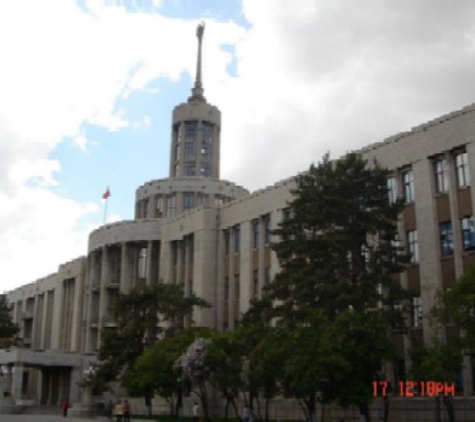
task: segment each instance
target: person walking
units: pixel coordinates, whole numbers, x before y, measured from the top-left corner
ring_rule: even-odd
[[[130,422],[130,405],[127,399],[124,401],[123,408],[123,422]]]
[[[61,406],[63,414],[63,417],[67,417],[68,413],[69,405],[69,401],[67,399],[63,399],[62,403],[61,401]]]
[[[200,413],[200,409],[198,403],[199,402],[195,402],[192,409],[193,422],[199,422]]]
[[[115,407],[116,422],[122,422],[123,415],[124,411],[123,405],[119,399]]]

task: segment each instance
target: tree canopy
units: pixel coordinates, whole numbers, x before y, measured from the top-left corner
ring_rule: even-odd
[[[0,348],[8,347],[14,343],[14,338],[15,334],[19,331],[19,327],[15,324],[13,322],[11,315],[11,307],[8,303],[5,293],[0,296]]]

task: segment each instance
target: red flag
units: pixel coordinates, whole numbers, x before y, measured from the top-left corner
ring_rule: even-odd
[[[106,191],[104,193],[102,197],[103,199],[107,200],[111,195],[109,188],[109,186]]]

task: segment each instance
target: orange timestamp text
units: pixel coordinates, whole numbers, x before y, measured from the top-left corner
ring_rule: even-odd
[[[455,396],[455,386],[453,382],[451,383],[435,381],[417,381],[408,380],[404,381],[398,381],[395,393],[403,397],[430,397],[442,395],[447,396]],[[373,381],[372,384],[374,397],[381,396],[386,396],[389,392],[389,381]]]

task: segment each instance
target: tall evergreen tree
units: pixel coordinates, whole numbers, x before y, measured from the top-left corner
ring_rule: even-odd
[[[298,332],[305,330],[312,333],[299,338],[299,346],[288,358],[287,367],[294,369],[303,362],[311,362],[306,364],[308,377],[300,376],[291,387],[291,394],[304,398],[308,409],[308,420],[315,421],[315,401],[337,400],[341,405],[357,405],[362,415],[369,421],[368,403],[372,400],[370,392],[371,378],[376,377],[383,360],[391,356],[390,327],[403,326],[404,318],[399,306],[409,295],[400,285],[398,274],[403,271],[410,258],[398,243],[397,222],[403,207],[402,201],[389,202],[387,182],[390,173],[375,162],[369,163],[357,154],[351,153],[333,162],[327,154],[318,166],[311,165],[309,171],[297,177],[297,185],[284,220],[274,232],[280,239],[273,246],[282,269],[265,288],[263,300],[255,304],[246,316],[257,322],[260,316],[272,317],[280,324]],[[322,317],[324,324],[313,324],[316,313]]]
[[[289,213],[274,233],[280,236],[280,241],[273,245],[282,270],[266,288],[267,297],[277,302],[275,306],[276,313],[290,324],[305,319],[306,312],[321,308],[331,320],[339,313],[349,309],[360,311],[381,306],[389,316],[393,316],[394,303],[404,298],[405,294],[395,276],[404,269],[408,257],[397,243],[397,220],[403,206],[401,201],[390,203],[388,199],[387,180],[389,173],[375,162],[370,164],[358,154],[351,153],[336,161],[330,161],[328,154],[318,166],[312,165],[308,172],[297,177],[297,187],[293,192],[294,198],[289,204]]]

